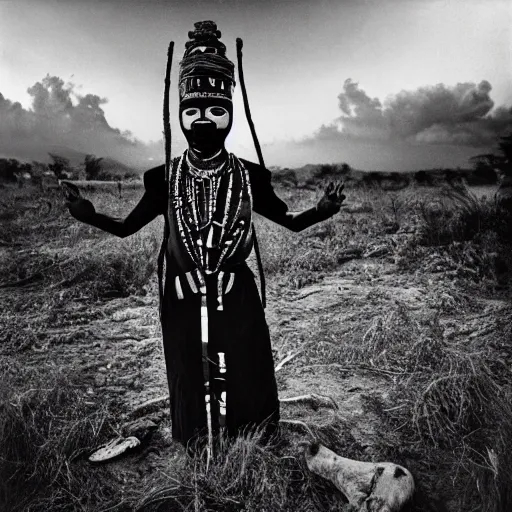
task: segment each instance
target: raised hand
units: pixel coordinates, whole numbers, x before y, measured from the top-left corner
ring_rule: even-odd
[[[336,183],[331,181],[327,186],[322,197],[318,203],[316,209],[327,216],[331,216],[339,212],[342,204],[346,197],[343,193],[344,187],[343,182],[338,182]]]
[[[79,189],[73,184],[69,182],[61,181],[61,187],[66,200],[66,204],[72,216],[78,220],[83,221],[89,220],[96,214],[93,204],[88,200],[81,197]]]

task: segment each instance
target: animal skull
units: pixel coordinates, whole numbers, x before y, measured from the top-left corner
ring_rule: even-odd
[[[390,462],[378,463],[361,462],[341,457],[326,447],[318,443],[312,443],[306,449],[305,456],[308,468],[313,472],[333,482],[336,487],[345,495],[351,505],[356,506],[358,511],[385,512],[399,512],[411,498],[414,492],[414,480],[409,471],[403,467]]]

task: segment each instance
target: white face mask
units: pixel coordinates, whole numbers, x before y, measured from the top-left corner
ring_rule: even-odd
[[[207,124],[212,121],[215,124],[217,129],[225,129],[229,126],[230,118],[230,114],[224,107],[218,106],[210,106],[206,107],[190,107],[183,110],[181,114],[182,118],[182,125],[184,130],[191,130],[194,122],[198,124]]]

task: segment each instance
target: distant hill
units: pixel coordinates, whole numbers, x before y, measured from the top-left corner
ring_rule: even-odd
[[[0,158],[13,158],[19,161],[29,163],[35,161],[48,164],[53,162],[49,154],[51,153],[65,158],[69,160],[72,166],[76,166],[82,164],[85,158],[85,153],[63,146],[52,145],[38,146],[34,145],[29,148],[12,148],[11,150],[0,153]]]
[[[331,180],[343,180],[346,184],[357,185],[377,186],[386,190],[397,190],[411,184],[422,186],[437,186],[449,182],[464,180],[470,185],[488,185],[497,184],[498,176],[492,168],[480,170],[468,168],[448,169],[431,169],[395,172],[387,171],[366,171],[349,168],[343,164],[308,164],[297,169],[279,168],[273,168],[273,182],[285,185],[312,188]]]
[[[30,163],[34,161],[49,164],[53,162],[50,154],[56,155],[68,159],[72,167],[78,167],[83,166],[86,154],[65,146],[52,145],[41,147],[33,147],[29,150],[21,149],[10,151],[9,154],[0,154],[0,158],[14,158],[22,162]],[[100,161],[101,170],[114,176],[118,175],[123,176],[129,173],[134,174],[142,174],[142,170],[136,167],[129,166],[109,157],[105,157]],[[94,155],[100,158],[101,155]]]

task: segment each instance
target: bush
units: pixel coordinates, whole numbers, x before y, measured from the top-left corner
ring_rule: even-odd
[[[288,187],[295,187],[298,185],[298,181],[297,176],[295,171],[291,169],[283,169],[283,170],[272,172],[272,180],[273,184]]]
[[[501,222],[501,218],[495,202],[485,198],[478,198],[463,184],[454,184],[441,190],[439,196],[432,197],[419,203],[419,211],[422,223],[420,243],[429,246],[436,246],[449,244],[455,241],[465,241],[472,240],[477,234],[492,230],[497,230]]]
[[[85,157],[84,164],[85,170],[86,180],[95,180],[99,179],[102,169],[101,162],[103,158],[99,158],[91,154],[87,154]]]

